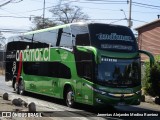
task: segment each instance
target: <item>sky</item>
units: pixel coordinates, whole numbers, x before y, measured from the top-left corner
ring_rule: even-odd
[[[0,0],[0,30],[4,36],[5,37],[7,38],[14,35],[18,34],[18,30],[20,32],[25,32],[29,30],[30,30],[33,25],[33,24],[29,18],[33,19],[34,16],[42,16],[43,12],[44,0],[12,0],[12,2],[6,5],[2,6],[1,5],[10,0]],[[79,6],[82,10],[83,12],[89,16],[90,20],[90,22],[98,22],[110,24],[116,24],[121,25],[128,26],[127,20],[125,20],[129,18],[129,4],[126,2],[129,0],[61,0],[61,5],[66,4],[64,3],[69,3],[74,6]],[[132,1],[131,17],[133,24],[131,28],[136,35],[136,33],[135,28],[148,23],[154,21],[158,19],[157,15],[159,14],[160,16],[160,0],[132,0]],[[45,0],[45,17],[47,18],[51,18],[54,16],[48,11],[59,3],[59,0]],[[6,30],[11,30],[12,32],[2,32],[5,31]]]

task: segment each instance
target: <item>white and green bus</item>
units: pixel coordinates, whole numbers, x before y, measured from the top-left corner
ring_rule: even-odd
[[[73,107],[77,102],[94,106],[115,105],[120,104],[139,105],[141,96],[141,66],[140,53],[143,53],[149,56],[151,64],[155,61],[153,57],[149,52],[141,51],[138,48],[137,42],[132,32],[129,28],[124,26],[96,23],[71,23],[73,24],[68,24],[35,31],[33,31],[9,38],[6,48],[6,72],[5,77],[6,81],[12,80],[12,85],[15,91],[19,94],[23,94],[28,91],[57,98],[64,99],[69,107]]]

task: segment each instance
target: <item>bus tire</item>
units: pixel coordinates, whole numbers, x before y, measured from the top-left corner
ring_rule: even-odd
[[[19,88],[19,94],[21,95],[25,95],[25,87],[23,79],[22,81],[21,79],[18,86]]]
[[[67,106],[71,108],[75,107],[74,94],[74,93],[71,87],[69,88],[68,88],[66,92],[65,99]]]
[[[19,94],[19,86],[16,81],[14,84],[14,89],[17,94]]]
[[[16,91],[16,87],[15,89],[16,85],[15,87],[16,82],[16,78],[13,78],[12,83],[13,90]]]

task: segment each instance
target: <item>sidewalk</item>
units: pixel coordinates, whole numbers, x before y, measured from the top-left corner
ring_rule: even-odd
[[[18,112],[16,113],[21,112],[27,113],[28,112],[28,108],[27,108],[23,106],[19,107],[12,104],[12,100],[3,100],[3,96],[4,95],[0,94],[0,120],[63,120],[59,118],[44,117],[40,118],[41,117],[27,117],[29,118],[25,117],[24,118],[22,117],[23,118],[17,117],[11,117],[13,118],[9,117],[1,117],[3,111],[4,112]],[[43,108],[37,107],[36,105],[36,110],[39,111],[43,111]]]

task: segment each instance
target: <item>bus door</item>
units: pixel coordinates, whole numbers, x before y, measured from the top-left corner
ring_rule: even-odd
[[[92,80],[93,76],[92,78],[92,72],[91,67],[89,63],[82,62],[78,64],[82,64],[79,67],[80,70],[81,68],[81,73],[80,73],[81,75],[78,79],[77,77],[75,84],[76,82],[76,101],[79,102],[88,104],[92,104],[93,98],[93,92],[92,87],[93,85]]]
[[[60,65],[59,64],[61,63],[58,62],[49,62],[49,64],[48,69],[49,67],[48,72],[50,75],[49,74],[50,78],[50,82],[48,82],[49,84],[48,83],[48,88],[50,88],[50,92],[53,96],[58,97],[60,92],[58,91],[59,89],[58,90],[59,84],[59,71],[60,67],[59,69]]]
[[[78,51],[77,50],[75,55],[76,63],[77,73],[79,77],[76,82],[76,90],[77,94],[81,94],[77,96],[76,95],[76,99],[81,99],[81,102],[88,104],[92,104],[93,98],[93,92],[92,88],[93,82],[93,70],[91,69],[93,69],[92,65],[93,67],[92,55],[89,53]]]
[[[93,76],[92,72],[93,74],[92,70],[93,72],[92,67],[92,63],[87,61],[88,62],[83,62],[83,67],[82,65],[83,69],[82,68],[83,72],[82,85],[82,100],[83,102],[88,104],[92,104],[93,100],[93,88],[92,90],[93,86],[93,81],[92,83],[93,77]]]

